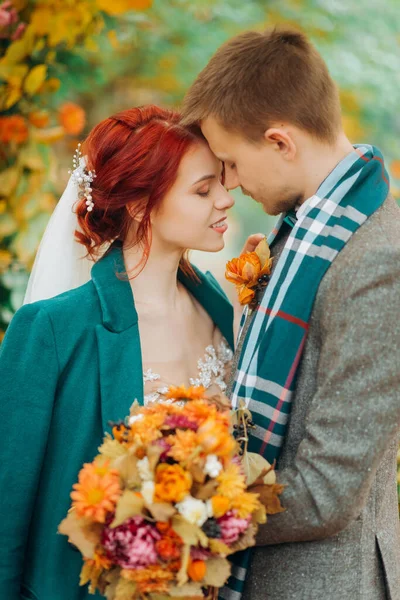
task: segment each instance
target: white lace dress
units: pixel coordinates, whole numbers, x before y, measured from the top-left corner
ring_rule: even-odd
[[[233,354],[225,339],[223,338],[215,345],[206,346],[204,356],[197,361],[198,373],[187,382],[175,381],[171,381],[171,375],[166,373],[156,372],[150,365],[145,365],[145,369],[143,374],[144,388],[144,405],[156,402],[169,402],[164,397],[171,385],[178,386],[182,384],[194,386],[202,386],[211,392],[225,392],[226,388],[226,379],[229,374],[229,366],[232,360]],[[165,365],[163,370],[167,370]]]

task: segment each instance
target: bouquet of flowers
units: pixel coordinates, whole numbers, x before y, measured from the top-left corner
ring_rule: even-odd
[[[265,522],[268,509],[248,487],[241,459],[238,455],[238,443],[232,434],[233,426],[231,414],[223,400],[206,399],[204,387],[170,388],[165,402],[142,407],[135,403],[127,420],[113,425],[113,436],[107,434],[93,462],[83,466],[71,495],[72,506],[59,528],[82,553],[84,562],[80,579],[81,586],[89,583],[89,591],[94,594],[97,589],[110,600],[119,600],[212,597],[216,589],[223,586],[230,574],[230,564],[226,556],[255,544],[257,525]],[[273,469],[265,462],[253,466],[251,479],[259,486],[263,481],[273,513],[281,510],[278,495],[282,489],[275,484]],[[243,427],[236,422],[235,429],[243,434]]]

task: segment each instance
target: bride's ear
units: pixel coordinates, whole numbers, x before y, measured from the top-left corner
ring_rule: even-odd
[[[138,223],[140,223],[143,219],[145,212],[146,200],[143,200],[143,202],[139,202],[137,201],[130,203],[126,204],[126,209],[131,218]]]

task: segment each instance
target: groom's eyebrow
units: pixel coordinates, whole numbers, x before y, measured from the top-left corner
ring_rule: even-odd
[[[205,175],[203,176],[193,183],[193,185],[195,185],[203,181],[211,180],[216,178],[216,176],[215,174],[211,174],[209,175]]]

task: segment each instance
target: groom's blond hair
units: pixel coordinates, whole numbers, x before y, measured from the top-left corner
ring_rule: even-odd
[[[226,130],[237,131],[253,141],[259,139],[271,124],[281,121],[295,125],[321,140],[333,142],[341,127],[341,115],[338,91],[323,59],[304,34],[296,30],[274,28],[261,33],[252,31],[236,36],[221,46],[198,76],[186,95],[183,106],[183,125],[200,124],[206,117],[213,116]]]

